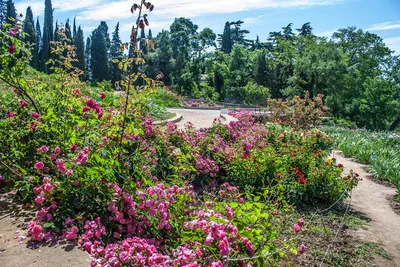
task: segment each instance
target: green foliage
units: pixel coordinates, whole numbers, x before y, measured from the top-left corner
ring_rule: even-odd
[[[113,32],[111,45],[110,52],[110,56],[112,60],[117,59],[117,60],[121,60],[123,56],[123,52],[121,49],[122,42],[119,35],[119,23],[117,23],[117,25],[114,32]],[[116,88],[115,83],[121,80],[122,78],[122,70],[120,70],[117,63],[112,62],[111,65],[111,83],[114,88]]]
[[[400,145],[400,137],[394,133],[376,132],[366,132],[336,128],[323,128],[323,131],[330,134],[334,140],[334,146],[342,151],[346,157],[353,157],[362,163],[371,165],[370,172],[376,177],[383,180],[387,180],[398,186],[400,189],[400,156],[398,148]]]
[[[33,68],[37,69],[39,67],[38,50],[37,40],[32,11],[30,7],[28,7],[26,11],[26,14],[25,19],[23,23],[23,27],[22,29],[26,34],[24,40],[23,40],[25,43],[30,45],[32,57],[30,64]]]
[[[16,9],[15,8],[13,0],[7,0],[6,5],[6,15],[5,22],[9,24],[14,25],[17,19]]]
[[[269,89],[251,81],[244,87],[245,91],[245,103],[251,105],[257,105],[266,106],[271,95]]]
[[[92,32],[91,41],[90,53],[91,53],[90,57],[91,73],[91,80],[96,83],[96,82],[100,82],[104,80],[110,80],[108,61],[107,54],[107,40],[105,35],[105,28],[101,25]]]
[[[76,36],[74,33],[74,44],[76,48],[76,60],[77,58],[76,67],[79,69],[84,72],[86,71],[85,66],[85,46],[84,39],[83,30],[80,25],[76,34]],[[75,26],[75,19],[74,21],[74,28]],[[83,78],[83,76],[80,77]]]
[[[159,106],[167,108],[170,107],[181,107],[183,106],[183,102],[182,98],[178,96],[174,93],[165,88],[157,87],[153,92],[151,96],[151,102]]]
[[[44,22],[43,33],[42,51],[43,51],[43,61],[42,65],[43,69],[42,70],[47,73],[49,73],[48,70],[47,66],[45,65],[50,58],[51,51],[50,46],[50,42],[54,41],[53,30],[53,10],[51,0],[45,0]]]
[[[399,112],[396,111],[400,109],[400,102],[398,101],[400,94],[400,87],[397,87],[384,80],[380,78],[376,77],[377,78],[367,78],[364,85],[365,90],[361,99],[360,108],[360,115],[363,121],[365,120],[364,124],[368,126],[370,129],[381,130],[386,130],[390,125],[393,121],[398,113]]]

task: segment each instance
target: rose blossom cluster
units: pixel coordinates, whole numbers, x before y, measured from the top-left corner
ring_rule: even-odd
[[[83,113],[87,112],[91,110],[92,110],[98,115],[98,119],[101,119],[103,115],[104,110],[101,108],[99,103],[90,98],[85,102],[86,106],[83,107],[82,110]]]
[[[203,173],[211,175],[209,176],[211,177],[215,177],[217,174],[219,170],[219,168],[216,162],[215,161],[203,156],[199,154],[196,155],[196,160],[195,167],[197,171],[197,175],[199,175]]]
[[[84,147],[84,150],[79,152],[77,157],[75,158],[75,162],[79,165],[83,165],[88,161],[88,157],[89,149],[87,146],[85,149]]]

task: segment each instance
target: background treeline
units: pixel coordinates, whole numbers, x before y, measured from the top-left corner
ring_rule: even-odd
[[[145,73],[148,77],[161,79],[165,84],[181,95],[198,98],[202,96],[209,99],[260,105],[265,105],[268,98],[289,98],[309,92],[311,96],[324,93],[326,103],[332,115],[371,129],[394,129],[400,122],[400,59],[384,43],[380,36],[352,27],[337,30],[330,39],[313,35],[311,23],[306,23],[297,29],[290,23],[279,31],[270,32],[267,40],[262,41],[257,37],[255,41],[246,38],[250,31],[243,29],[243,21],[226,22],[223,33],[217,34],[208,28],[201,29],[189,19],[177,17],[168,30],[164,30],[153,38],[151,30],[142,29],[137,38],[142,38],[139,47],[146,62],[139,70]],[[76,26],[75,18],[71,27],[69,19],[63,24],[54,21],[51,0],[45,0],[44,24],[41,28],[38,18],[34,23],[32,11],[28,6],[23,22],[23,29],[27,34],[26,41],[32,44],[32,55],[31,66],[40,71],[51,73],[50,65],[46,64],[51,57],[51,44],[58,39],[57,31],[63,29],[70,41],[76,48],[76,67],[84,71],[83,80],[94,83],[109,81],[114,88],[118,90],[118,82],[125,75],[112,60],[137,56],[132,47],[127,55],[122,53],[120,48],[122,44],[119,34],[119,23],[110,37],[108,26],[103,20],[85,41],[82,28]],[[0,0],[0,23],[12,23],[17,17],[13,2]]]

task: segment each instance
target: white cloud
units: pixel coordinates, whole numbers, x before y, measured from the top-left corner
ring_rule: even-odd
[[[262,9],[269,8],[302,7],[320,5],[330,5],[338,2],[342,0],[248,0],[244,2],[241,0],[219,0],[215,1],[193,0],[153,0],[152,3],[156,6],[153,13],[155,17],[160,17],[163,19],[179,17],[195,17],[207,15],[232,13],[236,12]],[[130,0],[121,0],[93,7],[89,10],[86,10],[79,13],[78,18],[81,20],[103,20],[118,19],[135,18],[130,12],[130,8],[133,2]]]
[[[400,29],[400,22],[384,22],[382,23],[374,24],[370,26],[365,30],[370,31],[374,31],[387,30]]]
[[[172,24],[173,20],[164,20],[160,21],[150,21],[150,25],[149,26],[152,30],[156,30],[169,29],[170,25]],[[131,22],[121,23],[120,26],[120,32],[131,32],[134,21]]]
[[[85,9],[97,5],[101,4],[105,0],[67,0],[69,1],[61,0],[52,0],[52,7],[57,11],[64,12],[76,10]],[[31,6],[33,12],[35,16],[42,15],[44,11],[45,6],[44,4],[44,0],[24,0],[26,1],[16,2],[15,5],[18,13],[25,15],[25,11],[28,6]]]
[[[396,53],[394,54],[400,55],[400,36],[398,37],[392,37],[384,39],[385,44],[392,50]]]

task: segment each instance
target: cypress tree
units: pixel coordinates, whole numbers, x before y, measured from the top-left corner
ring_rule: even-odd
[[[37,42],[35,29],[34,24],[33,16],[32,12],[31,7],[27,7],[25,19],[23,23],[23,32],[27,33],[24,36],[23,41],[30,44],[31,45],[31,49],[32,57],[30,63],[30,65],[36,69],[38,69],[38,53],[37,46],[36,42]]]
[[[4,24],[5,22],[7,7],[6,1],[4,0],[0,0],[0,26]]]
[[[122,53],[121,48],[122,42],[119,35],[119,23],[117,23],[115,30],[112,35],[112,38],[110,52],[111,60],[116,59],[121,60],[123,56],[123,51]],[[118,63],[115,63],[111,62],[111,82],[114,87],[115,87],[115,83],[121,80],[122,78],[122,72],[118,67]]]
[[[41,29],[39,21],[39,17],[38,16],[36,23],[36,40],[37,50],[38,66],[38,70],[44,72],[45,70],[45,66],[43,56],[43,51],[42,38]]]
[[[129,44],[128,58],[135,58],[135,50],[133,46],[131,45],[134,43],[135,43],[134,37],[131,33],[130,46]],[[135,28],[135,25],[132,26],[132,32],[131,30],[132,34]]]
[[[70,25],[69,20],[69,18],[68,18],[65,25],[65,34],[66,36],[70,41],[72,44],[72,34]]]
[[[76,20],[76,15],[74,18],[73,27],[73,39],[72,37],[73,43],[75,43],[75,40],[77,36]]]
[[[143,27],[141,30],[141,34],[140,39],[141,37],[139,44],[139,48],[142,52],[143,54],[147,54],[147,48],[146,37],[145,32]]]
[[[9,24],[14,25],[17,17],[16,12],[16,10],[14,4],[12,0],[8,0],[6,4],[6,15],[5,22]]]
[[[85,58],[85,77],[86,81],[91,81],[92,79],[91,62],[91,40],[89,36],[86,41]]]
[[[103,34],[103,35],[105,39],[107,51],[110,49],[111,43],[108,31],[108,27],[106,22],[105,21],[101,21],[101,22],[98,28],[100,29]]]
[[[148,39],[151,40],[152,40],[152,33],[151,29],[149,29],[148,34]]]
[[[231,32],[230,23],[228,22],[226,22],[223,34],[222,33],[221,49],[224,53],[229,54],[230,54],[232,50],[233,44],[231,36]]]
[[[56,42],[60,41],[60,37],[58,33],[60,29],[58,25],[58,21],[56,21],[55,28],[54,27],[54,32],[53,37],[54,35],[54,41],[56,41]]]
[[[91,63],[92,77],[92,81],[96,83],[105,80],[109,80],[109,72],[107,52],[107,45],[106,38],[104,35],[104,29],[101,24],[99,27],[92,32],[91,43]]]
[[[54,40],[53,37],[53,10],[51,0],[45,0],[44,24],[43,33],[43,59],[45,64],[50,58],[50,42]],[[48,73],[47,67],[48,66],[44,65],[44,71]]]
[[[78,62],[76,62],[76,67],[81,70],[84,71],[85,71],[85,56],[84,37],[82,28],[79,26],[77,33],[75,37],[76,55],[76,60],[77,58]]]
[[[256,83],[260,85],[265,86],[267,85],[267,80],[266,82],[267,76],[267,69],[266,54],[266,50],[262,49],[257,52],[256,65],[255,63],[254,74],[254,79]]]

